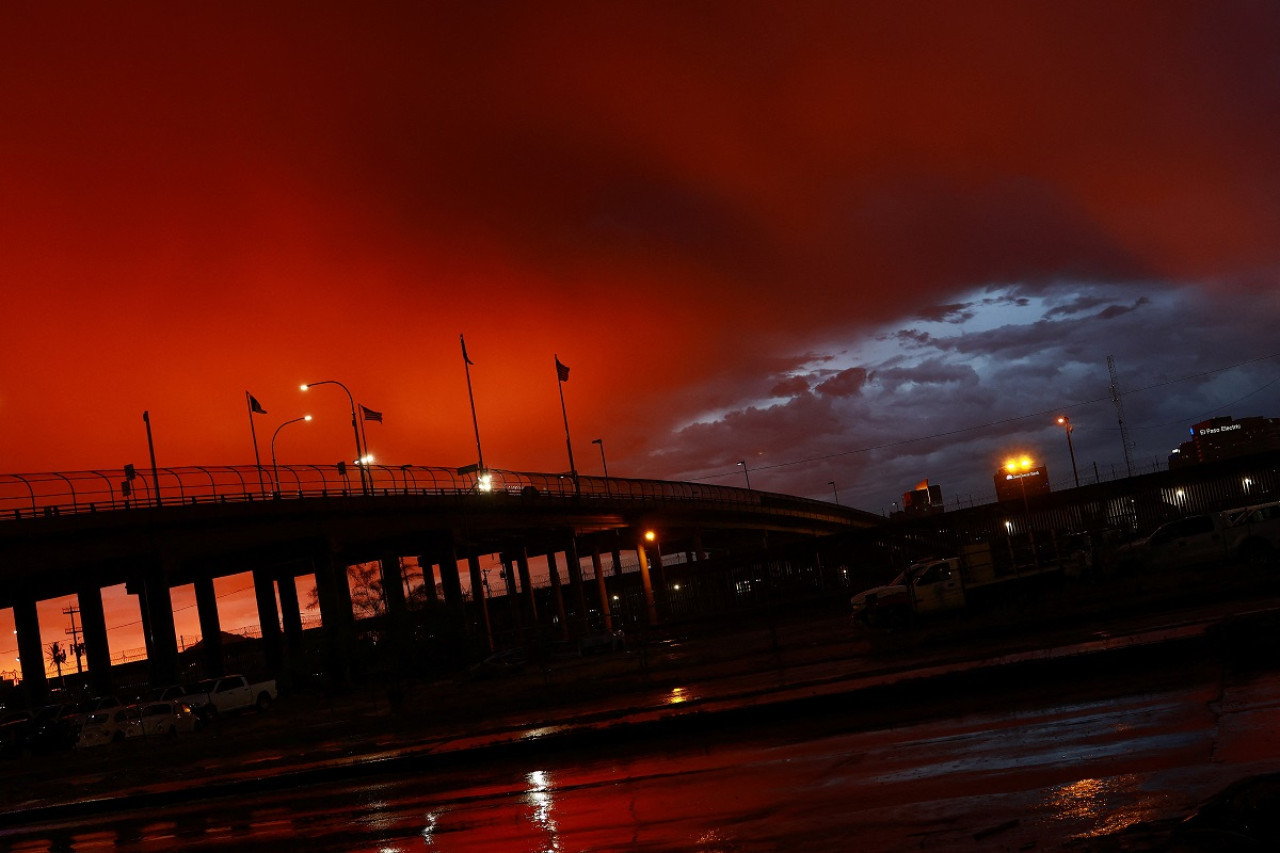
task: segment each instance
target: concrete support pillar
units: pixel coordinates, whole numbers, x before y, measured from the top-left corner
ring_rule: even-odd
[[[604,575],[599,545],[594,543],[591,557],[600,610],[605,630],[610,632],[613,630],[611,610],[611,604]]]
[[[494,651],[494,644],[486,591],[478,554],[470,553],[467,557],[469,573],[473,599],[473,606],[477,628],[485,639],[487,651]]]
[[[111,671],[111,661],[101,589],[94,584],[80,590],[77,595],[81,619],[81,627],[91,684],[96,695],[106,695],[113,692],[114,686]]]
[[[614,548],[611,552],[612,565],[613,575],[616,577],[621,577],[623,573],[622,567],[621,552],[620,548]]]
[[[146,596],[139,596],[145,612],[144,622],[149,628],[149,639],[148,648],[151,683],[157,685],[177,683],[179,676],[178,654],[176,630],[169,584],[168,561],[162,558],[162,562],[145,573],[142,584]]]
[[[650,568],[647,554],[642,541],[636,546],[648,621],[650,625],[657,624],[658,620],[656,606],[650,572]]]
[[[23,684],[29,705],[34,709],[46,703],[49,691],[44,662],[44,650],[39,627],[36,598],[20,594],[14,599],[13,610]]]
[[[301,651],[303,626],[295,576],[292,569],[284,569],[277,572],[277,579],[285,645],[287,653],[291,656],[295,656]]]
[[[519,601],[515,579],[515,557],[510,553],[505,553],[499,556],[503,567],[503,578],[506,601],[511,614],[514,625],[518,628],[523,627],[523,619],[520,610]]]
[[[569,589],[570,597],[575,613],[573,630],[576,635],[583,636],[589,632],[588,611],[581,567],[581,561],[575,537],[570,534],[565,547],[565,555],[568,568]]]
[[[202,664],[206,677],[218,677],[225,674],[220,621],[213,578],[209,576],[200,576],[195,580],[194,585],[199,623],[201,632]]]
[[[394,555],[380,557],[380,565],[382,580],[383,595],[388,614],[398,617],[406,612],[403,574],[399,556]]]
[[[423,577],[423,585],[429,607],[436,607],[439,603],[439,596],[435,579],[434,560],[430,555],[419,555],[418,561]]]
[[[465,601],[463,597],[458,566],[457,555],[451,538],[441,540],[436,550],[442,589],[446,606],[461,617],[465,614]]]
[[[527,553],[522,546],[515,556],[516,563],[523,602],[524,623],[532,628],[538,624],[537,606],[528,563]]]
[[[702,543],[701,530],[694,530],[693,537],[694,561],[701,561],[705,559],[706,555]]]
[[[330,544],[326,542],[315,550],[313,557],[318,599],[323,623],[326,662],[331,682],[339,688],[350,683],[350,657],[354,636],[354,623],[346,574],[346,566],[337,559]]]
[[[276,604],[275,582],[273,572],[267,567],[256,567],[252,572],[257,610],[267,668],[272,675],[279,675],[283,670],[283,647],[279,616]]]
[[[562,640],[567,640],[569,636],[569,628],[564,601],[561,581],[555,551],[549,551],[546,556],[548,567],[549,579],[558,625],[558,632]]]

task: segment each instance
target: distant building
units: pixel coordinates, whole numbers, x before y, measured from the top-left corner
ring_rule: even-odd
[[[1250,417],[1235,420],[1229,415],[1200,422],[1189,428],[1192,439],[1183,443],[1170,454],[1169,463],[1171,469],[1271,451],[1280,451],[1280,418]]]
[[[903,494],[903,513],[909,515],[918,515],[939,513],[944,511],[943,500],[940,485],[931,485],[926,478],[918,484],[915,489]]]
[[[994,475],[995,489],[998,501],[1022,500],[1024,496],[1031,497],[1042,494],[1048,494],[1051,490],[1046,466],[1025,467],[1014,470],[1004,467],[997,470]]]

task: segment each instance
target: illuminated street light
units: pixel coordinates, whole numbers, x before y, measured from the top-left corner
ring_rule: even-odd
[[[277,427],[272,436],[271,443],[271,451],[273,467],[273,477],[275,484],[277,495],[280,491],[280,487],[278,475],[278,467],[275,446],[276,439],[280,432],[285,426],[302,421],[309,422],[312,418],[311,414],[289,420]]]
[[[347,394],[350,406],[351,419],[355,440],[357,465],[360,470],[362,493],[367,494],[368,490],[367,478],[363,465],[359,465],[359,460],[364,460],[365,454],[361,440],[354,399],[349,389],[341,382],[334,380],[323,380],[302,385],[301,390],[305,392],[311,387],[328,384],[340,387]]]
[[[751,490],[751,487],[748,470],[745,460],[741,460],[737,462],[737,465],[742,467],[744,473],[744,477],[746,481],[747,490]]]
[[[1073,427],[1068,416],[1063,414],[1056,419],[1057,424],[1064,427],[1066,432],[1075,485],[1078,488],[1080,484],[1078,474],[1072,441],[1072,437]]]

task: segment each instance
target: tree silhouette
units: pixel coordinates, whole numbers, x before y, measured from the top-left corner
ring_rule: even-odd
[[[49,644],[47,652],[48,660],[55,665],[59,680],[66,686],[63,678],[62,665],[67,661],[67,651],[56,641]]]

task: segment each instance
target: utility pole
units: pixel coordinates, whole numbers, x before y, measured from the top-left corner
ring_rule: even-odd
[[[79,640],[79,630],[76,624],[76,617],[80,611],[74,607],[68,607],[61,612],[69,616],[71,621],[71,628],[64,631],[63,633],[72,637],[72,651],[75,653],[77,666],[77,673],[82,675],[83,671],[82,658],[84,646]]]
[[[1107,361],[1111,384],[1110,389],[1113,403],[1116,409],[1124,454],[1127,476],[1132,478],[1133,472],[1131,453],[1134,446],[1129,437],[1114,359],[1111,355],[1107,355]]]

